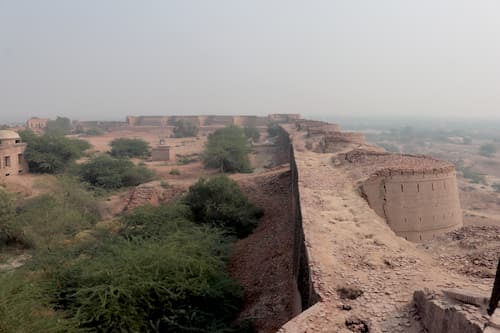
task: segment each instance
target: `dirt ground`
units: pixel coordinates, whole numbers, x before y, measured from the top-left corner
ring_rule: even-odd
[[[256,230],[248,237],[236,243],[230,265],[231,275],[243,284],[245,291],[245,306],[238,319],[250,319],[254,322],[257,332],[268,333],[274,332],[298,312],[294,307],[294,293],[295,287],[292,276],[294,223],[290,223],[290,174],[288,166],[284,166],[266,172],[243,178],[238,181],[243,191],[253,203],[264,209],[264,216]]]

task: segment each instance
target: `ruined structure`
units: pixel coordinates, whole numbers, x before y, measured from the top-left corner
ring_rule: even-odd
[[[43,132],[46,127],[49,120],[44,118],[32,117],[26,121],[26,128],[31,130],[37,133],[39,133]]]
[[[372,209],[380,216],[385,219],[387,223],[396,234],[408,240],[416,242],[430,240],[437,236],[456,229],[462,227],[462,213],[459,200],[455,168],[451,163],[423,156],[404,155],[358,150],[345,153],[345,160],[356,165],[361,168],[365,168],[369,175],[368,179],[362,182],[360,190]]]
[[[17,175],[28,171],[28,166],[24,156],[24,152],[27,144],[21,142],[19,134],[13,131],[5,130],[0,130],[0,179],[7,176]]]
[[[152,160],[153,162],[158,161],[170,161],[171,159],[171,147],[167,145],[161,145],[161,144],[157,146],[152,148]]]
[[[491,288],[490,284],[463,276],[452,275],[420,250],[409,240],[420,242],[440,233],[460,227],[462,220],[458,199],[454,166],[446,162],[423,156],[401,155],[389,153],[380,148],[349,140],[349,135],[343,136],[341,140],[328,142],[336,149],[317,152],[309,143],[321,141],[328,134],[319,132],[310,137],[304,121],[294,125],[282,125],[290,137],[292,181],[296,226],[294,271],[303,311],[284,325],[278,332],[283,333],[327,332],[421,332],[426,328],[444,333],[475,332],[488,323],[485,307],[462,306],[453,301],[442,303],[442,311],[432,308],[433,304],[415,308],[414,290],[449,288],[465,289],[472,286],[483,290]]]

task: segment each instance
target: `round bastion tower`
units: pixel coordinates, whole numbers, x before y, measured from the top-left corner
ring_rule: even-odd
[[[459,200],[455,167],[450,163],[421,156],[403,155],[398,166],[391,165],[372,174],[361,186],[361,191],[371,207],[377,214],[385,219],[387,223],[396,234],[410,241],[417,242],[431,240],[437,236],[459,228],[463,225],[463,218]]]

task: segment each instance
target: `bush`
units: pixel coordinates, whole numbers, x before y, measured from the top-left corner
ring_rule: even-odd
[[[497,153],[497,147],[493,144],[485,144],[480,146],[480,155],[488,157],[490,157]]]
[[[12,196],[5,191],[0,188],[0,245],[7,245],[11,243],[16,242],[20,236],[20,231],[16,228],[14,224],[15,212],[15,207],[14,202]]]
[[[97,201],[93,194],[85,189],[77,182],[68,178],[60,178],[56,185],[51,188],[51,193],[42,195],[29,200],[21,204],[18,210],[18,214],[15,219],[16,227],[22,231],[22,242],[27,247],[33,247],[37,249],[51,251],[63,245],[66,240],[75,236],[78,232],[92,227],[99,217]]]
[[[153,172],[143,166],[135,166],[131,161],[123,159],[118,159],[104,155],[103,156],[95,157],[79,167],[78,173],[82,181],[87,182],[93,186],[106,189],[116,189],[131,186],[136,186],[142,183],[152,180],[154,176]]]
[[[28,162],[29,166],[31,172],[40,173],[49,173],[53,174],[62,172],[77,159],[80,158],[85,150],[91,147],[87,141],[76,139],[67,138],[63,136],[46,134],[39,137],[29,130],[19,132],[22,140],[28,144],[25,153],[25,157]]]
[[[18,271],[11,273],[0,273],[0,332],[27,332],[70,333],[79,331],[70,318],[68,320],[63,312],[60,313],[53,310],[51,306],[52,300],[43,283],[37,280],[33,281],[33,274],[27,273],[23,271]]]
[[[492,185],[492,189],[493,188],[495,192],[499,192],[500,194],[500,183],[495,183]]]
[[[244,128],[245,136],[250,139],[251,139],[255,142],[257,142],[258,141],[260,137],[260,133],[258,129],[254,126],[245,126]]]
[[[174,135],[172,135],[176,138],[189,137],[194,137],[197,135],[198,131],[198,127],[194,124],[191,122],[183,120],[177,120],[175,123],[173,130]]]
[[[251,172],[250,162],[248,156],[249,149],[247,140],[243,130],[239,127],[235,126],[230,126],[219,130],[218,130],[208,136],[208,139],[203,157],[203,162],[206,168],[218,168],[222,172]]]
[[[226,271],[227,247],[221,235],[215,231],[199,228],[187,222],[184,228],[170,227],[168,233],[164,233],[162,239],[144,241],[140,239],[115,241],[102,249],[93,256],[79,259],[64,267],[55,274],[55,289],[58,293],[58,302],[78,323],[80,327],[100,332],[236,332],[229,326],[239,311],[242,295],[241,290],[230,278]],[[141,214],[146,224],[150,222],[149,215]],[[163,224],[169,225],[171,220],[162,220]]]
[[[143,140],[139,139],[119,138],[114,140],[110,143],[111,149],[112,147],[110,154],[115,157],[124,157],[128,158],[135,157],[146,157],[149,153],[149,146],[147,142]]]
[[[168,173],[171,175],[181,175],[181,173],[179,169],[173,169]]]
[[[224,175],[222,175],[207,179],[202,178],[198,182],[191,186],[187,195],[185,196],[184,201],[190,208],[193,214],[194,220],[198,223],[204,223],[216,227],[220,227],[228,234],[243,238],[250,234],[257,225],[260,217],[263,215],[263,211],[250,203],[246,197],[241,191],[237,183]]]

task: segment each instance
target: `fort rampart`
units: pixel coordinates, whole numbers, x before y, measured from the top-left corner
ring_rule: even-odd
[[[400,170],[390,169],[371,176],[361,187],[361,191],[370,206],[377,214],[385,219],[387,223],[396,234],[410,241],[417,242],[431,240],[437,236],[456,229],[462,227],[462,213],[459,201],[455,171],[453,167],[434,170]]]
[[[244,127],[245,126],[255,126],[259,127],[266,126],[271,122],[271,118],[267,117],[253,116],[206,115],[196,116],[177,116],[173,115],[171,116],[127,116],[126,120],[128,127],[134,127],[155,126],[160,127],[171,126],[175,126],[177,121],[183,121],[190,122],[198,126],[226,126],[235,125]]]

